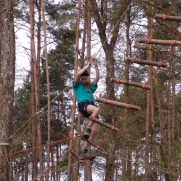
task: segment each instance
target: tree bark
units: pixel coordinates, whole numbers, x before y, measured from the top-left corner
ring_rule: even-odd
[[[75,58],[74,74],[74,78],[75,77],[77,73],[78,63],[78,59],[79,43],[79,32],[80,16],[81,0],[78,0],[77,16],[76,25],[76,41]],[[75,96],[73,93],[73,98],[72,102],[73,102],[72,108],[72,112],[71,125],[70,136],[73,136],[74,134],[74,127],[75,117],[76,105],[76,101]],[[73,171],[72,167],[69,167],[67,181],[72,181],[72,176],[74,169]],[[71,165],[72,161],[72,156],[69,152],[68,161],[68,165]],[[70,139],[69,144],[70,149],[72,148],[73,144],[72,139],[71,141]]]
[[[8,154],[9,150],[9,141],[8,137],[9,137],[11,131],[12,119],[13,119],[12,115],[13,103],[14,94],[15,60],[15,39],[14,34],[13,11],[13,1],[11,0],[0,0],[0,155]],[[9,159],[8,157],[4,157],[0,159],[0,179],[6,181],[11,180],[11,174],[13,173],[9,173],[10,168]]]
[[[152,93],[151,90],[149,91],[147,91],[147,98],[146,115],[146,136],[145,143],[146,147],[145,154],[145,165],[146,163],[145,172],[145,181],[148,181],[149,179],[148,167],[149,161],[149,155],[150,151],[149,146],[150,136],[149,138],[150,133],[150,129],[151,107],[151,97]],[[153,35],[153,28],[152,30],[153,19],[150,17],[148,20],[148,34],[147,36],[150,40]],[[152,85],[152,75],[153,71],[152,66],[148,66],[148,85]],[[152,51],[149,50],[152,49],[152,45],[148,45],[147,56],[147,60],[152,61],[153,61],[153,55]],[[154,13],[152,11],[152,7],[150,7],[150,13]]]
[[[37,42],[38,42],[37,52],[37,56],[36,58],[35,38],[35,30],[34,23],[35,25],[34,14],[35,16],[34,7],[34,2],[33,0],[29,0],[29,5],[30,25],[30,48],[31,54],[30,52],[31,66],[31,96],[30,100],[31,104],[31,110],[30,117],[33,117],[36,112],[39,112],[40,107],[39,98],[39,80],[40,56],[41,52],[40,43],[41,42],[40,35],[40,27],[38,27],[38,34],[37,38],[38,38]],[[34,117],[32,123],[33,130],[32,128],[33,138],[33,146],[40,145],[41,143],[41,127],[40,123],[39,116]],[[39,159],[40,163],[40,174],[44,173],[43,172],[43,160],[42,155],[41,148],[39,148],[39,152],[35,151],[33,153],[33,173],[32,178],[36,177],[38,172],[38,166],[37,164]],[[41,14],[39,11],[39,18],[38,18],[40,22],[39,23],[41,22]],[[41,5],[40,0],[39,2],[39,8]],[[40,180],[44,179],[42,178],[42,176]]]
[[[42,8],[43,25],[44,39],[44,52],[46,68],[46,74],[47,90],[47,108],[48,106],[47,115],[47,125],[48,131],[47,129],[48,133],[48,143],[49,145],[47,147],[47,167],[49,170],[50,165],[51,155],[51,148],[50,144],[51,140],[51,130],[50,113],[50,86],[49,69],[48,61],[47,44],[46,27],[46,22],[45,15],[44,4],[43,0],[41,0]],[[49,179],[49,174],[46,174],[46,181],[50,180]]]

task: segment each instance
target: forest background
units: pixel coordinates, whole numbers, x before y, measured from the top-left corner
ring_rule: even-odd
[[[1,179],[8,180],[47,180],[57,181],[64,180],[108,181],[147,180],[156,180],[176,181],[181,179],[180,164],[181,166],[180,125],[181,116],[180,111],[181,98],[180,85],[180,21],[168,21],[164,15],[162,19],[156,19],[155,14],[163,14],[180,17],[181,11],[181,2],[172,0],[148,0],[144,1],[136,0],[84,0],[59,2],[38,0],[1,0],[0,13],[1,32],[0,45],[1,54],[0,63],[0,126],[1,133],[0,140],[0,169]],[[77,155],[83,142],[73,134],[77,132],[82,133],[85,129],[85,119],[78,114],[72,90],[72,81],[77,71],[87,63],[92,56],[97,58],[101,76],[96,96],[111,100],[141,107],[139,111],[131,110],[129,106],[123,108],[99,102],[101,109],[100,120],[118,128],[118,132],[99,126],[98,134],[94,142],[98,146],[90,148],[97,156],[94,161],[88,161],[81,163],[70,153],[74,151]],[[29,62],[30,66],[23,78],[23,84],[16,86],[19,78],[19,71],[17,66],[15,72],[15,56],[19,62]],[[141,89],[137,87],[119,84],[111,81],[111,77],[142,84]],[[156,66],[135,64],[135,58],[159,63]],[[27,55],[19,57],[21,47]],[[18,37],[19,30],[27,33],[22,37]],[[91,68],[91,81],[94,77],[94,69]],[[24,40],[21,44],[17,43],[19,38]],[[154,44],[150,44],[152,38],[156,40]],[[25,46],[28,37],[29,48]],[[141,43],[141,38],[148,38]],[[131,57],[131,62],[129,62],[127,57]],[[166,63],[168,67],[161,67]],[[144,87],[152,87],[148,90]],[[161,40],[166,40],[164,44]]]

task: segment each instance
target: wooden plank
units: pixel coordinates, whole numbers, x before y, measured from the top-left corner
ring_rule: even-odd
[[[156,14],[154,18],[157,19],[167,20],[174,21],[181,21],[181,16],[173,16],[162,14]]]
[[[100,125],[112,130],[113,131],[117,132],[120,130],[114,126],[112,126],[106,123],[101,121],[96,118],[94,120],[90,120],[97,123]]]
[[[116,78],[111,78],[111,81],[117,83],[124,84],[125,85],[138,87],[144,89],[150,90],[151,88],[151,86],[150,85],[142,84],[134,82],[123,80]]]
[[[139,40],[138,38],[138,43],[154,44],[163,45],[170,45],[174,46],[181,45],[181,41],[173,40],[164,40],[152,39],[140,38]]]
[[[79,157],[77,155],[72,149],[68,148],[67,147],[67,151],[71,153],[76,159],[77,160],[79,161]]]
[[[143,65],[148,65],[160,67],[167,67],[167,64],[165,63],[152,61],[139,59],[131,57],[126,57],[126,60],[132,63],[135,63]]]
[[[87,142],[91,145],[100,150],[100,151],[104,151],[104,149],[99,146],[98,146],[89,140],[85,139],[81,134],[75,133],[76,136],[81,138],[83,140]]]
[[[96,97],[96,101],[101,102],[106,104],[115,105],[113,106],[123,107],[129,109],[136,110],[140,110],[142,109],[138,106],[136,106],[129,104],[120,102],[109,100],[104,98],[100,98]]]
[[[88,158],[83,159],[79,159],[78,155],[71,149],[69,148],[67,148],[68,153],[69,152],[75,157],[78,162],[78,163],[82,163],[86,160],[92,160],[97,156],[93,155],[89,155],[91,156]]]

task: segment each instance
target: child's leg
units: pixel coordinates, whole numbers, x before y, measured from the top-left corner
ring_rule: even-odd
[[[94,117],[95,119],[98,115],[100,110],[100,108],[92,105],[88,105],[87,107],[87,111],[90,115],[91,114],[89,118],[90,120],[94,120]],[[92,124],[93,126],[93,123]]]
[[[97,133],[97,123],[93,123],[90,136],[89,139],[91,142],[93,140]],[[85,141],[84,144],[84,148],[87,148],[91,145],[89,143]],[[91,122],[93,121],[89,121],[89,123]]]

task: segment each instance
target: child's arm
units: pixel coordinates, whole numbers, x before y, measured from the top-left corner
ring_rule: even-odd
[[[87,66],[86,66],[79,71],[76,75],[74,80],[74,84],[76,84],[79,80],[81,74],[87,69],[91,66],[91,62],[88,62]]]

